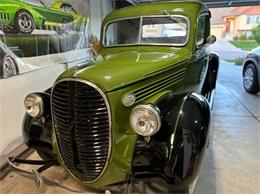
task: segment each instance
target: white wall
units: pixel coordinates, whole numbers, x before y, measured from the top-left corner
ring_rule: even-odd
[[[36,91],[41,91],[45,90],[51,86],[59,75],[66,69],[66,64],[58,64],[52,65],[41,69],[30,72],[6,79],[0,79],[0,156],[7,154],[13,149],[22,143],[21,133],[22,120],[25,112],[23,104],[24,98],[28,93]],[[91,34],[96,35],[99,39],[100,33],[101,23],[103,19],[112,9],[112,4],[111,0],[90,0],[90,6]],[[74,65],[74,63],[70,61],[69,66]],[[47,59],[41,59],[37,59],[43,61]],[[27,59],[28,63],[32,59]],[[86,58],[88,56],[83,56]]]
[[[76,65],[76,64],[84,62],[90,55],[90,49],[80,49],[63,53],[46,56],[33,57],[29,58],[22,58],[20,59],[25,65],[29,65],[33,71],[28,72],[12,77],[5,79],[0,79],[0,156],[7,154],[22,143],[23,140],[21,139],[22,133],[22,119],[24,115],[25,110],[23,105],[23,101],[25,97],[28,93],[35,92],[39,91],[40,92],[45,90],[52,86],[57,77],[69,67]],[[46,63],[50,65],[46,67]]]
[[[53,84],[59,74],[60,75],[66,68],[66,64],[58,64],[52,66],[46,67],[41,69],[17,76],[4,79],[0,79],[0,142],[0,156],[9,153],[13,149],[19,145],[16,144],[20,144],[21,140],[20,138],[22,134],[21,125],[22,127],[22,121],[25,111],[23,104],[24,99],[27,94],[32,92],[39,91],[43,91],[49,88]]]
[[[100,38],[100,34],[101,26],[102,21],[106,15],[112,11],[112,1],[110,0],[90,0],[90,25],[91,33],[99,38]]]

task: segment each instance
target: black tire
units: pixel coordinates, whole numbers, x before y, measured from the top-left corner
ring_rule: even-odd
[[[259,85],[257,72],[256,68],[254,64],[250,64],[246,66],[243,73],[243,84],[244,88],[247,92],[251,94],[255,94],[259,92]]]
[[[36,28],[35,23],[33,17],[28,11],[25,10],[21,10],[16,14],[15,19],[15,29],[16,29],[18,33],[25,34],[31,34],[34,30]]]
[[[4,58],[0,67],[0,77],[3,78],[7,78],[13,76],[15,76],[19,74],[19,70],[16,62],[10,55],[6,55]],[[12,70],[11,69],[7,75],[5,68],[6,68],[6,63],[9,63],[7,62],[5,61],[9,61],[10,64],[11,63],[10,67]]]

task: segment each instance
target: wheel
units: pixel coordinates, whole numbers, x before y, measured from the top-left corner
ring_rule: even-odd
[[[15,27],[18,33],[25,34],[31,34],[35,28],[35,23],[33,18],[31,14],[28,12],[24,10],[19,11],[16,15],[15,20]]]
[[[259,92],[259,87],[258,83],[257,72],[256,68],[254,64],[251,64],[247,65],[244,71],[243,78],[243,84],[245,89],[248,93],[255,94]]]
[[[15,61],[11,56],[7,55],[4,58],[1,71],[0,72],[0,76],[1,74],[3,78],[11,77],[12,76],[18,75],[19,73],[18,67]]]

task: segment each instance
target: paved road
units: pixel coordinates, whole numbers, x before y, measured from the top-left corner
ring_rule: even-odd
[[[212,129],[210,146],[205,158],[196,191],[196,193],[260,193],[260,110],[260,94],[256,95],[247,94],[244,90],[242,84],[242,78],[241,74],[242,70],[242,66],[236,66],[222,61],[220,70],[219,79],[214,105],[212,121]]]
[[[211,51],[215,52],[219,54],[221,59],[235,59],[240,57],[241,58],[245,58],[248,52],[242,50],[238,48],[237,48],[227,41],[223,39],[219,39],[221,40],[217,40],[211,47]]]

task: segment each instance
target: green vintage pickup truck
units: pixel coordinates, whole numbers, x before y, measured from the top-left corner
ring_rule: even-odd
[[[24,119],[23,131],[25,143],[30,147],[36,149],[45,162],[53,159],[66,169],[70,175],[83,184],[96,189],[107,189],[113,192],[131,192],[136,193],[159,192],[163,193],[180,192],[191,192],[196,182],[202,161],[209,142],[211,110],[216,83],[219,64],[218,54],[209,53],[209,45],[215,42],[215,37],[210,34],[210,20],[211,14],[204,4],[197,1],[187,2],[166,2],[146,3],[113,11],[103,20],[101,32],[101,52],[95,61],[84,64],[80,64],[64,72],[56,81],[52,88],[43,93],[39,92],[29,94],[25,99],[25,107],[27,112]]]

